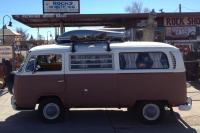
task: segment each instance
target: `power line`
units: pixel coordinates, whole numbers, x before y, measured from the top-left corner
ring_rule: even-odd
[[[177,9],[173,12],[177,12],[179,8],[180,7],[176,8]]]
[[[194,9],[186,7],[187,6],[181,6],[184,8],[191,11],[199,12],[199,10]]]

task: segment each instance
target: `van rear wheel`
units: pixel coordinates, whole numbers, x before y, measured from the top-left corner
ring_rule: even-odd
[[[39,109],[38,107],[40,117],[46,122],[48,123],[52,123],[57,122],[63,119],[64,119],[64,108],[61,102],[58,100],[54,98],[49,98],[42,100],[39,105]]]
[[[154,124],[160,121],[163,116],[164,110],[164,106],[159,102],[143,102],[139,104],[137,108],[137,111],[139,119],[143,122],[149,124]]]

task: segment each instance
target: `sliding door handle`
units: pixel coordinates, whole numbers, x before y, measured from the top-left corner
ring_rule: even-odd
[[[59,80],[56,82],[61,83],[65,82],[63,81],[65,80]]]

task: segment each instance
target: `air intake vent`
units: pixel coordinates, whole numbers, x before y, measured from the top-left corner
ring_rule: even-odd
[[[173,69],[177,68],[176,67],[176,59],[173,53],[171,51],[170,53],[172,61]]]

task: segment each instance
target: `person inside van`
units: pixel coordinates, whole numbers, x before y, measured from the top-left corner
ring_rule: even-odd
[[[139,52],[138,57],[136,61],[136,67],[139,69],[148,69],[152,68],[153,62],[148,53],[140,53]]]

